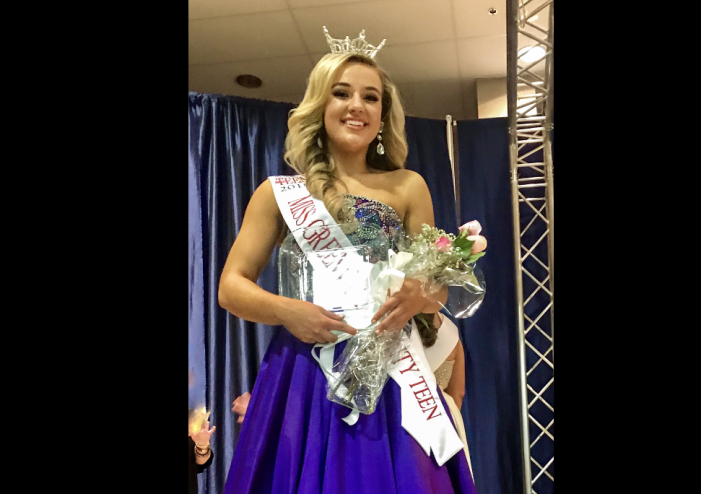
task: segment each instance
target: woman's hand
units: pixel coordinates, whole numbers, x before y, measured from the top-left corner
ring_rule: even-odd
[[[417,280],[405,278],[401,289],[387,299],[373,317],[372,324],[381,319],[385,314],[389,315],[378,325],[375,331],[378,334],[384,331],[402,329],[409,321],[413,316],[422,311],[428,300],[424,297],[421,283]]]
[[[343,322],[343,317],[333,313],[321,307],[311,303],[297,300],[287,299],[288,303],[284,308],[284,326],[295,336],[303,342],[308,343],[319,343],[323,344],[336,342],[338,337],[330,331],[341,331],[353,335],[357,333],[356,329]]]
[[[487,241],[485,237],[478,234],[481,232],[482,228],[479,222],[475,220],[473,220],[459,227],[459,231],[467,230],[468,232],[467,240],[475,241],[471,249],[471,253],[476,253],[481,252],[485,250],[487,246]]]
[[[247,392],[242,395],[236,398],[232,405],[232,412],[233,412],[239,415],[237,423],[241,424],[243,422],[251,396],[249,392]]]
[[[204,448],[209,445],[211,434],[217,429],[214,427],[209,431],[209,421],[205,421],[200,431],[194,434],[191,434],[191,437],[197,446]]]

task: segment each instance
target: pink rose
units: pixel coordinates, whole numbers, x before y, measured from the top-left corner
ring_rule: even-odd
[[[481,225],[477,220],[473,220],[459,227],[459,231],[467,230],[469,236],[479,235],[482,229]]]
[[[449,252],[452,247],[452,244],[449,238],[445,236],[442,236],[437,239],[433,244],[438,252]]]

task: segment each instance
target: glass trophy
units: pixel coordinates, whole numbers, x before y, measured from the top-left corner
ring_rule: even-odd
[[[371,292],[373,267],[380,261],[387,261],[390,242],[387,236],[379,226],[371,223],[358,222],[349,224],[307,227],[292,231],[286,238],[279,249],[278,270],[279,294],[286,297],[311,302],[337,314],[345,316],[344,322],[359,330],[369,327],[372,317],[380,306],[372,297]],[[305,244],[305,249],[300,248],[300,243]]]

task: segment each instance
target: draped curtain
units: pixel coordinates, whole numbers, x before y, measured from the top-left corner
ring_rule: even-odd
[[[487,291],[482,305],[473,317],[457,321],[465,351],[466,375],[466,399],[462,409],[477,489],[480,494],[506,494],[523,492],[519,403],[514,250],[512,223],[508,118],[496,118],[457,122],[460,214],[463,221],[478,219],[483,227],[483,234],[488,240],[487,254],[479,262],[487,284]]]
[[[189,93],[189,325],[190,365],[197,382],[190,390],[190,404],[202,395],[211,414],[210,422],[218,428],[211,440],[215,458],[212,465],[199,476],[201,494],[219,494],[223,488],[240,430],[231,408],[233,399],[252,388],[269,341],[282,328],[242,321],[218,306],[218,282],[227,256],[240,227],[248,201],[255,190],[269,175],[295,174],[283,161],[283,145],[287,130],[287,116],[294,105],[226,96]],[[513,266],[511,244],[510,197],[503,194],[504,187],[508,188],[508,141],[500,142],[505,126],[496,121],[474,121],[469,129],[475,133],[466,149],[460,148],[461,204],[462,219],[480,218],[490,242],[490,251],[482,263],[489,285],[483,308],[470,320],[458,323],[466,351],[467,387],[463,410],[478,491],[482,494],[512,494],[520,491],[520,472],[511,453],[519,448],[518,409],[512,410],[512,403],[517,399],[515,356],[510,348],[515,314],[513,310]],[[452,232],[457,230],[452,178],[444,121],[408,117],[406,123],[409,151],[406,166],[425,177],[433,199],[436,226]],[[277,254],[276,250],[257,284],[270,292],[277,293]],[[470,149],[482,146],[476,141],[485,140],[490,153],[482,154]],[[507,157],[507,178],[499,176],[503,155]]]
[[[419,173],[425,179],[432,197],[436,227],[440,228],[448,232],[457,232],[457,224],[453,186],[452,171],[448,152],[445,121],[406,117],[406,131],[409,150],[406,163],[406,168]]]
[[[201,225],[190,223],[191,238],[197,236],[196,231],[201,228],[201,253],[192,257],[190,271],[198,271],[192,265],[201,263],[202,279],[201,286],[191,282],[189,294],[191,307],[203,306],[201,318],[196,321],[190,312],[190,341],[203,340],[206,361],[194,373],[206,375],[206,407],[211,411],[210,422],[218,428],[212,437],[212,447],[216,454],[211,466],[198,476],[202,494],[217,494],[222,491],[240,429],[231,410],[233,400],[244,392],[252,390],[264,353],[273,336],[280,328],[245,321],[230,314],[218,305],[218,283],[227,255],[240,228],[249,199],[258,186],[270,175],[293,174],[283,161],[283,145],[287,130],[287,117],[292,104],[268,102],[225,96],[189,93],[189,163],[191,180],[190,189],[199,190],[199,198],[189,202],[190,218],[196,217],[192,210],[201,210]],[[258,286],[277,294],[277,251],[258,281]]]

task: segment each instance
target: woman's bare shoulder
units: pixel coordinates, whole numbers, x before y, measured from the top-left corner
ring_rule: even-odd
[[[406,169],[399,169],[390,173],[394,173],[393,179],[397,185],[401,188],[404,193],[421,193],[427,191],[428,187],[424,178],[422,175],[414,171]]]
[[[250,199],[247,207],[247,211],[252,209],[265,211],[266,213],[270,213],[277,208],[274,192],[270,181],[266,179],[255,190]]]
[[[383,179],[385,186],[388,190],[393,190],[405,196],[407,194],[425,189],[428,190],[425,180],[420,174],[414,171],[406,169],[399,169],[383,173]]]
[[[401,183],[408,182],[416,181],[418,180],[423,181],[423,177],[418,173],[412,170],[401,168],[390,172],[386,172],[386,176],[391,178],[396,181],[403,182]]]
[[[397,176],[399,188],[404,196],[410,202],[415,202],[422,203],[426,201],[430,201],[431,198],[428,186],[423,176],[416,172],[411,170],[402,170],[403,173]]]
[[[255,221],[269,220],[273,219],[277,230],[281,229],[283,225],[282,215],[279,209],[273,188],[272,183],[266,179],[257,187],[250,200],[246,209],[246,217]]]

